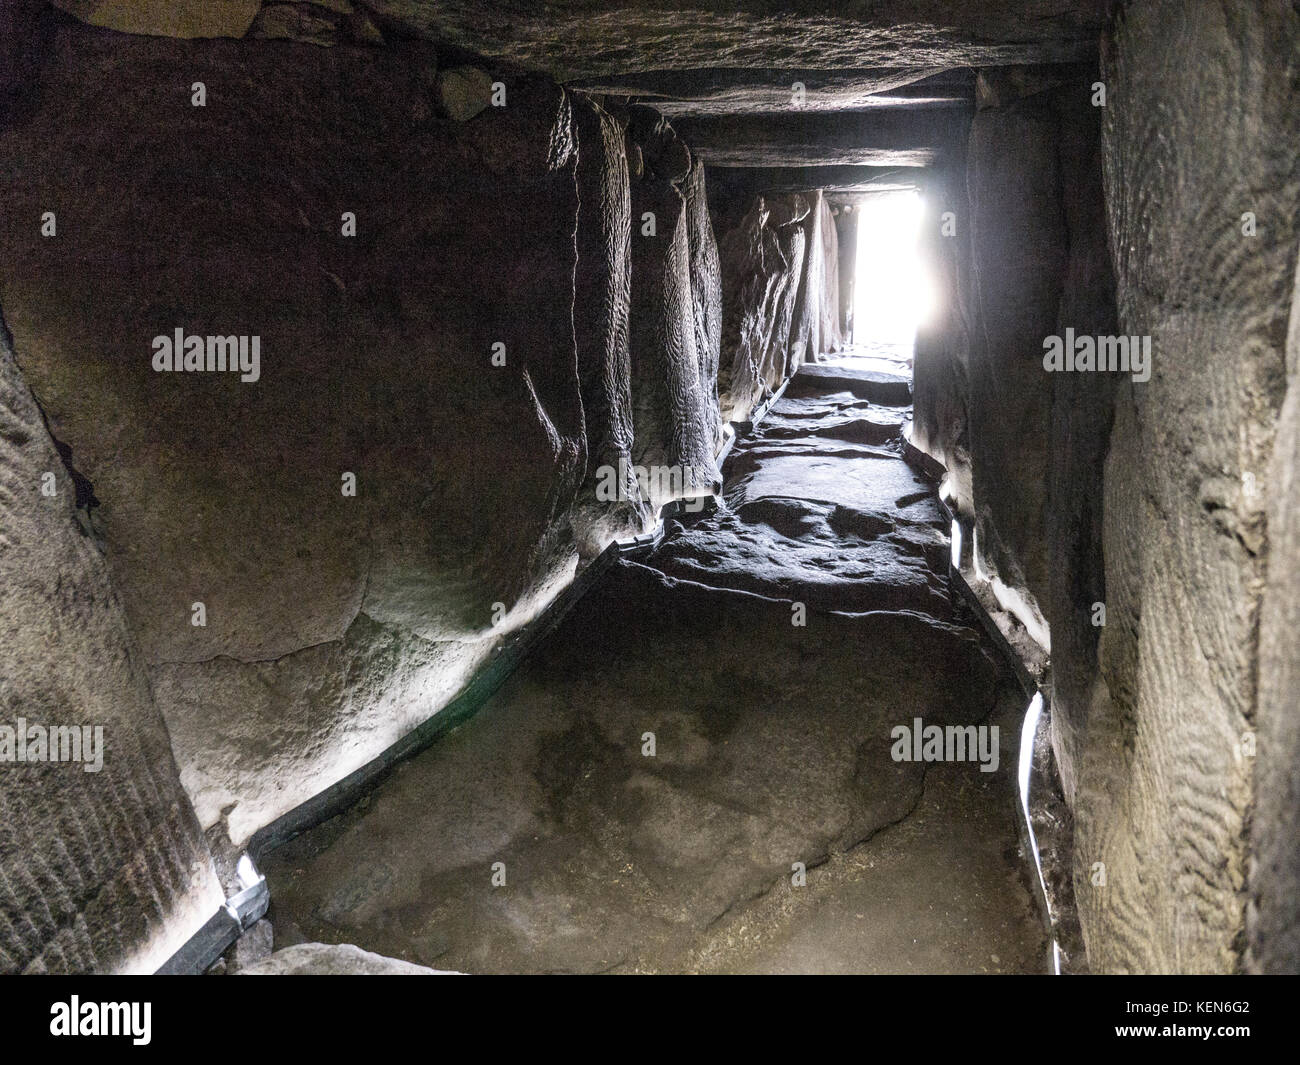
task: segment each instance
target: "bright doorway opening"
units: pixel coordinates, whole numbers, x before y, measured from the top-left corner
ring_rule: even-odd
[[[935,310],[935,288],[918,250],[920,230],[925,211],[923,199],[915,189],[874,194],[864,197],[854,208],[858,221],[854,284],[853,341],[857,348],[881,348],[894,352],[904,349],[910,360],[917,330]]]

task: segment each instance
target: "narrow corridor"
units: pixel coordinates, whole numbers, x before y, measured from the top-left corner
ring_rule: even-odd
[[[1024,879],[1014,820],[1015,743],[1024,698],[986,640],[948,600],[946,530],[931,487],[899,457],[908,368],[884,351],[808,366],[726,463],[725,505],[716,513],[670,524],[663,546],[642,562],[620,561],[476,717],[397,769],[357,807],[288,844],[267,860],[278,949],[299,941],[343,942],[437,968],[467,972],[1042,972],[1045,940]],[[920,717],[929,725],[999,724],[998,770],[981,773],[979,763],[893,761],[891,731]]]
[[[42,1047],[138,997],[159,1022],[151,1046],[180,1055],[193,1028],[244,1010],[245,982],[104,990],[103,976],[410,973],[1019,973],[1213,977],[1195,996],[1284,1022],[1228,976],[1300,970],[1300,0],[797,0],[511,0],[1,0],[0,42],[0,973],[95,978],[57,1004],[33,981],[0,1017]],[[422,1017],[428,992],[289,981],[274,994],[315,1024],[285,1029],[290,1045],[350,1028],[372,1045],[375,1017]],[[958,1013],[934,1025],[934,996],[880,981],[871,1009],[896,1027],[965,1040],[1006,998],[1001,983],[947,997]],[[1154,989],[1138,1019],[1127,986],[1088,980],[1073,1041],[1100,1043],[1189,995],[1180,984]],[[1048,1040],[1061,1028],[1059,984],[1035,981],[1015,1023]]]

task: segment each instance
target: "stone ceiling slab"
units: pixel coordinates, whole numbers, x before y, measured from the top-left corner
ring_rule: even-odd
[[[514,0],[369,0],[368,5],[390,26],[476,52],[504,63],[545,71],[562,80],[649,71],[733,68],[856,69],[867,67],[899,67],[922,71],[945,68],[1081,60],[1094,55],[1105,18],[1105,0],[851,0],[834,4],[819,0],[563,0],[542,5]]]
[[[916,167],[845,166],[771,167],[720,167],[710,172],[710,189],[720,195],[743,194],[761,191],[780,192],[809,192],[820,189],[829,194],[847,194],[910,189],[916,186],[919,175]]]
[[[580,79],[567,83],[572,87],[601,94],[631,97],[671,118],[758,112],[771,113],[806,111],[847,111],[896,106],[925,107],[963,106],[974,98],[975,73],[964,69],[945,72],[890,68],[835,71],[792,69],[710,69],[663,71]]]
[[[964,137],[970,120],[965,110],[879,109],[866,112],[724,116],[685,118],[673,122],[680,136],[712,167],[877,166],[924,166],[936,162],[944,149]]]

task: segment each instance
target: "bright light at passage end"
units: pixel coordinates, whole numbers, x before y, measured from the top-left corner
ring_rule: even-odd
[[[920,196],[915,190],[866,196],[856,208],[858,228],[854,298],[854,338],[857,343],[875,341],[912,343],[918,324],[924,323],[935,309],[934,287],[918,253],[918,239],[925,208]]]

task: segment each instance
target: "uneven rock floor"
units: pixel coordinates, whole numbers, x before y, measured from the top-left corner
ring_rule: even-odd
[[[1041,972],[1045,964],[1044,941],[1017,848],[1013,778],[1021,697],[1003,664],[947,594],[945,531],[929,487],[899,458],[897,433],[906,410],[885,367],[847,358],[801,373],[756,432],[738,444],[726,466],[725,507],[671,529],[663,546],[647,560],[619,563],[474,718],[396,770],[356,807],[287,845],[267,860],[277,947],[307,941],[342,943],[434,968],[467,972]],[[1001,743],[998,771],[983,773],[977,763],[895,763],[890,730],[920,717],[928,724],[998,724]]]

